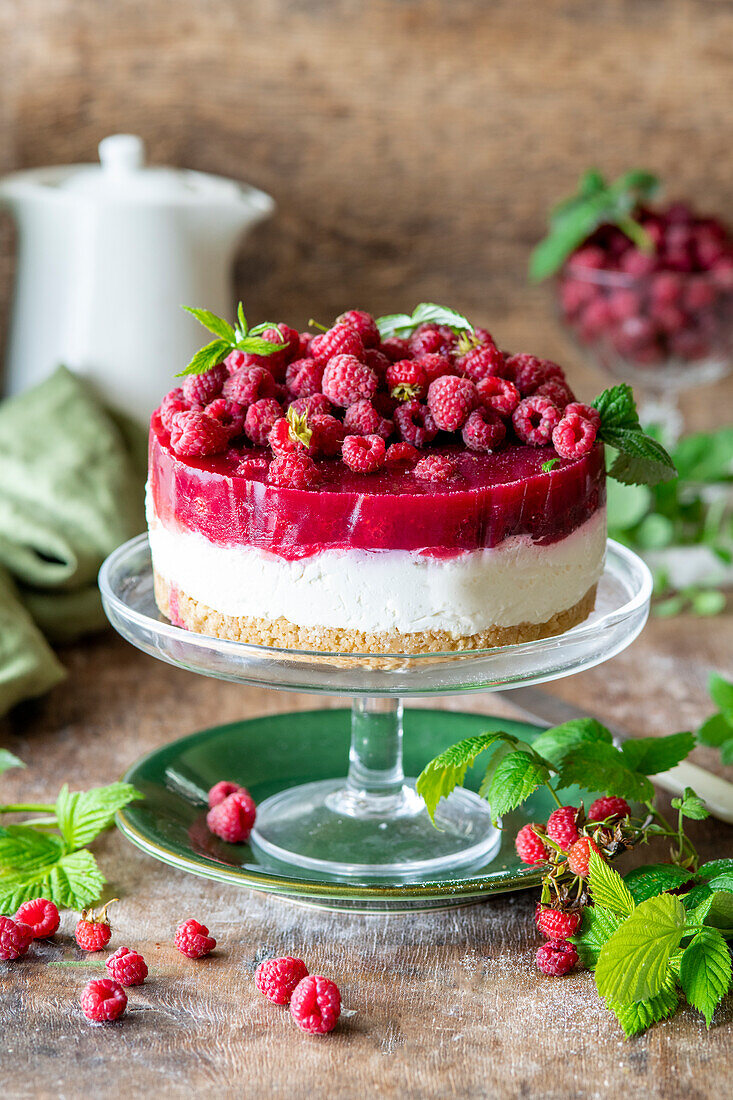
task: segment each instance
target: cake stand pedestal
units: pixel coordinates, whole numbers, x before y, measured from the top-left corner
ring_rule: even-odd
[[[502,841],[501,830],[492,821],[487,803],[469,790],[459,788],[439,804],[434,827],[411,780],[403,772],[403,698],[494,691],[561,678],[592,667],[616,655],[637,637],[647,618],[652,585],[650,571],[633,552],[610,541],[595,610],[587,621],[557,637],[492,649],[411,655],[342,654],[278,649],[222,640],[186,631],[163,620],[154,602],[152,568],[146,535],[122,545],[105,561],[99,577],[102,600],[111,623],[129,642],[164,661],[200,674],[262,687],[353,697],[348,775],[286,787],[259,802],[250,851],[264,876],[287,882],[346,883],[358,889],[373,886],[390,895],[387,909],[399,908],[400,891],[450,876],[467,875],[490,864]],[[166,859],[155,845],[140,845]],[[206,792],[198,788],[193,797],[201,801]],[[137,841],[135,828],[124,828]],[[298,714],[290,716],[297,732]],[[318,753],[317,736],[311,750]]]

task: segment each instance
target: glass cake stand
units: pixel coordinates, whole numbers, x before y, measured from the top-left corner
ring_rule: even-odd
[[[353,697],[348,775],[285,787],[258,804],[256,825],[249,843],[257,865],[291,881],[348,882],[358,889],[374,883],[381,889],[408,887],[487,866],[500,846],[501,835],[485,801],[469,790],[458,788],[439,804],[434,827],[412,780],[404,776],[402,755],[404,698],[494,691],[558,679],[598,665],[625,649],[640,633],[648,614],[653,579],[646,565],[630,550],[610,540],[594,613],[584,623],[556,637],[509,646],[459,652],[415,654],[345,654],[288,650],[223,640],[187,631],[163,619],[154,601],[152,567],[146,534],[119,547],[105,562],[100,573],[101,596],[110,622],[124,638],[147,653],[191,672],[258,687]]]

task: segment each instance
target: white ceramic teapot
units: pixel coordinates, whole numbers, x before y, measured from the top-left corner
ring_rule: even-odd
[[[143,421],[173,383],[173,377],[207,338],[196,321],[181,309],[182,304],[200,306],[232,318],[231,264],[243,231],[271,214],[275,205],[271,197],[247,185],[198,172],[144,166],[144,148],[140,137],[121,133],[106,138],[99,144],[100,164],[42,168],[16,173],[0,180],[0,202],[12,212],[18,227],[17,277],[5,366],[5,391],[15,393],[42,379],[61,363],[90,378],[107,402]]]

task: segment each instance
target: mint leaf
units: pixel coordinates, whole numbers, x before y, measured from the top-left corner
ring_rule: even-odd
[[[520,805],[532,793],[550,778],[549,769],[528,751],[513,751],[502,758],[494,772],[487,790],[482,789],[482,795],[487,798],[494,818],[499,817]]]
[[[653,798],[654,790],[650,781],[644,776],[635,772],[629,768],[623,753],[610,744],[598,742],[593,744],[581,743],[576,746],[572,753],[563,759],[559,768],[559,789],[574,785],[593,792],[599,791],[633,800],[649,801]]]
[[[19,768],[24,768],[25,764],[17,757],[6,749],[0,749],[0,774],[12,768],[21,767]]]
[[[709,816],[709,812],[706,808],[702,799],[696,794],[692,788],[686,787],[682,798],[675,798],[671,800],[672,807],[680,812],[683,816],[696,820],[703,820]]]
[[[601,905],[596,904],[584,908],[580,931],[570,938],[577,948],[580,963],[587,968],[592,969],[596,966],[600,951],[603,946],[622,923],[622,918]]]
[[[709,677],[708,686],[709,693],[713,701],[719,709],[726,715],[730,715],[733,721],[733,683],[725,679],[716,672],[712,672]]]
[[[58,826],[69,850],[77,849],[85,846],[112,823],[116,812],[131,801],[143,797],[132,785],[120,782],[104,787],[91,789],[84,792],[70,792],[66,784],[62,788],[57,798],[55,810],[58,821]]]
[[[630,739],[623,742],[621,750],[631,769],[649,775],[655,775],[669,770],[688,756],[695,746],[695,736],[690,732],[683,732],[667,736]]]
[[[30,874],[21,874],[0,878],[0,914],[13,914],[24,901],[40,897],[48,898],[60,908],[80,909],[88,906],[98,899],[105,882],[92,853],[85,849],[62,856],[55,864],[37,870]]]
[[[652,897],[676,888],[694,877],[693,872],[674,864],[666,864],[665,863],[641,866],[630,871],[624,876],[624,881],[635,901],[638,904]]]
[[[235,340],[235,334],[233,326],[224,319],[219,317],[210,311],[205,309],[184,306],[183,309],[194,317],[206,328],[215,335],[226,342],[231,346]]]
[[[612,744],[612,734],[595,719],[586,718],[572,720],[547,730],[533,741],[533,750],[550,762],[553,767],[557,768],[564,758],[579,745],[585,743],[603,743]]]
[[[555,457],[548,460],[541,465],[541,470],[544,474],[550,472],[553,468],[559,461],[559,457]]]
[[[729,988],[731,980],[731,959],[728,947],[720,932],[711,928],[700,932],[695,936],[684,952],[680,966],[680,983],[689,1003],[699,1010],[704,1017],[709,1029],[714,1010]]]
[[[679,945],[686,925],[686,913],[679,899],[669,894],[662,894],[641,903],[613,934],[600,951],[596,968],[596,983],[600,995],[608,1000],[622,1005],[632,1002],[645,1001],[657,995],[663,987],[669,958]]]
[[[720,747],[733,737],[733,718],[729,719],[722,713],[718,713],[707,719],[699,728],[697,732],[697,737],[700,743],[712,747]]]
[[[405,338],[410,336],[420,325],[425,324],[447,325],[455,331],[461,331],[474,332],[474,327],[466,317],[452,309],[432,303],[419,303],[412,315],[402,314],[386,315],[377,319],[376,323],[382,340],[394,337]]]
[[[635,900],[620,874],[616,871],[603,859],[591,850],[589,862],[589,885],[594,904],[599,904],[608,910],[622,917],[631,915],[635,907]]]
[[[673,973],[667,972],[660,992],[648,1000],[626,1004],[610,1001],[605,1002],[617,1018],[627,1038],[642,1032],[654,1023],[673,1015],[679,1003],[679,997],[676,987],[676,981]]]
[[[640,430],[618,429],[605,429],[602,423],[598,436],[602,441],[615,449],[618,453],[611,465],[608,475],[625,484],[644,485],[653,485],[676,478],[677,474],[673,461],[662,444]]]
[[[503,741],[516,744],[518,739],[500,731],[493,733],[485,733],[468,738],[452,746],[429,762],[417,779],[416,788],[426,804],[430,817],[434,819],[435,810],[441,798],[447,797],[456,786],[462,785],[467,769],[483,751],[498,741]]]
[[[605,390],[593,400],[592,405],[599,412],[602,425],[609,430],[640,430],[640,425],[633,390],[627,383],[622,383]]]
[[[217,339],[196,352],[185,369],[177,373],[176,377],[205,373],[224,359],[231,349],[232,345],[223,339]]]
[[[23,872],[32,873],[54,861],[60,857],[63,851],[63,843],[59,837],[24,825],[11,825],[0,829],[0,880]]]

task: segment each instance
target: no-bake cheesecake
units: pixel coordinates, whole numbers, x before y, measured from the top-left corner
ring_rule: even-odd
[[[207,635],[278,647],[346,652],[438,652],[509,644],[559,633],[583,620],[592,611],[606,545],[604,456],[594,408],[577,403],[559,366],[544,359],[500,352],[487,332],[430,324],[417,325],[407,338],[382,335],[370,315],[351,310],[323,335],[300,334],[284,325],[262,335],[276,346],[268,355],[232,350],[205,373],[192,375],[166,397],[151,420],[148,501],[149,533],[158,606],[172,622]]]

